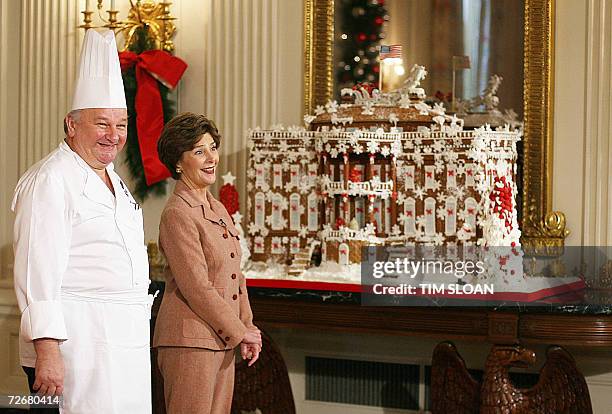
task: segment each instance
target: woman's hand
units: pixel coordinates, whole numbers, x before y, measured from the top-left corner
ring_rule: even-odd
[[[240,345],[241,355],[243,359],[248,359],[250,360],[248,364],[249,367],[253,365],[258,359],[261,351],[261,347],[257,344],[253,344],[241,343]]]
[[[260,348],[262,344],[261,333],[259,329],[255,327],[251,327],[253,328],[248,328],[246,333],[242,341],[242,343],[249,344],[255,344],[260,346]]]

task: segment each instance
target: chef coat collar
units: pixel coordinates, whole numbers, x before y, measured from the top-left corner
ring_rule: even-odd
[[[72,155],[80,166],[87,172],[91,172],[95,174],[90,166],[74,151],[70,147],[64,139],[60,144],[60,149],[67,152]],[[114,164],[110,163],[106,168],[109,173],[114,170]]]
[[[90,199],[100,204],[102,204],[112,209],[115,208],[116,195],[118,190],[117,183],[114,174],[114,166],[111,162],[106,168],[108,174],[115,190],[115,198],[101,179],[87,163],[74,151],[70,147],[65,140],[60,143],[60,149],[72,155],[79,166],[83,169],[86,174],[83,191],[83,194]]]
[[[182,181],[178,179],[173,193],[180,197],[192,207],[202,207],[204,218],[217,223],[223,226],[227,226],[233,236],[236,231],[230,219],[225,217],[228,214],[223,214],[225,209],[222,203],[215,199],[209,191],[202,192],[201,190],[195,190],[190,188]]]

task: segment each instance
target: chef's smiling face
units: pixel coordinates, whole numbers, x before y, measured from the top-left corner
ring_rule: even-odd
[[[127,109],[105,109],[93,108],[80,110],[76,116],[66,118],[67,136],[66,140],[70,147],[91,167],[95,170],[102,170],[112,162],[124,146],[127,138]]]
[[[191,189],[205,189],[216,182],[216,170],[219,160],[219,155],[216,144],[211,134],[205,133],[195,145],[193,149],[182,154],[177,166],[182,172],[180,177]]]

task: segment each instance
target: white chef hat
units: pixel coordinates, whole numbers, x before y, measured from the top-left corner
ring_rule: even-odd
[[[108,30],[102,33],[90,29],[86,31],[81,52],[76,82],[71,110],[90,108],[127,108],[117,48],[114,33]]]

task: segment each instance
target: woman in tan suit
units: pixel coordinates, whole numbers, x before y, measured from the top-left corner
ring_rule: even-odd
[[[163,377],[166,408],[169,414],[205,413],[224,414],[230,413],[234,381],[234,348],[240,345],[242,358],[250,360],[249,366],[257,360],[261,347],[260,331],[254,326],[244,277],[240,270],[241,253],[238,232],[224,206],[212,196],[208,189],[215,181],[219,159],[218,150],[221,137],[213,122],[202,115],[183,113],[166,124],[158,143],[159,158],[168,168],[177,181],[174,193],[169,199],[161,216],[159,245],[168,262],[165,291],[157,318],[153,342],[158,351],[158,364]]]

